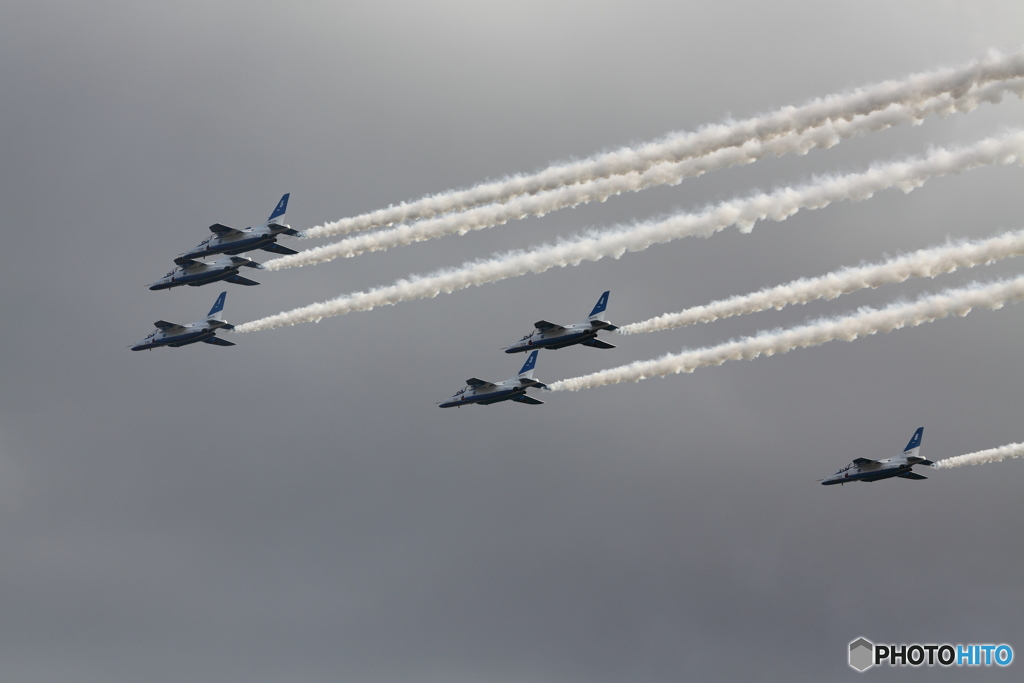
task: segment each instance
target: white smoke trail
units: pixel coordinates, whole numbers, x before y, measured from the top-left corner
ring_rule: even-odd
[[[449,235],[484,229],[531,216],[538,217],[553,211],[591,202],[602,202],[611,196],[661,185],[675,185],[687,178],[736,165],[747,164],[769,156],[781,156],[792,153],[805,154],[812,148],[829,148],[848,138],[885,129],[903,123],[920,123],[927,115],[971,111],[984,102],[998,102],[1008,92],[1024,97],[1024,78],[991,83],[956,99],[946,93],[914,105],[897,105],[849,120],[828,121],[816,128],[784,134],[765,141],[754,139],[742,145],[720,149],[703,156],[672,163],[655,164],[641,173],[634,172],[576,184],[537,194],[514,197],[502,204],[489,204],[464,211],[368,234],[361,235],[265,262],[265,269],[274,270],[316,264],[343,257],[352,257],[368,251],[377,251]]]
[[[723,148],[742,145],[751,139],[765,140],[794,131],[798,132],[820,126],[830,120],[846,120],[899,104],[915,104],[947,92],[956,98],[966,95],[970,88],[997,81],[1024,77],[1024,52],[1006,55],[991,50],[986,56],[955,68],[947,68],[916,74],[901,80],[884,82],[849,92],[816,99],[799,107],[788,106],[771,113],[741,121],[707,126],[695,132],[674,134],[638,147],[626,147],[579,161],[554,165],[536,173],[515,175],[499,181],[484,183],[468,189],[443,193],[314,227],[305,232],[307,237],[321,237],[358,231],[460,211],[486,203],[501,202],[518,195],[531,194],[614,175],[644,171],[655,164],[702,156]]]
[[[1014,231],[984,240],[962,242],[924,249],[877,264],[845,268],[816,278],[805,278],[745,295],[740,295],[620,327],[619,332],[625,334],[644,333],[672,329],[694,324],[762,311],[772,308],[779,310],[788,305],[801,304],[820,299],[831,299],[863,289],[901,282],[911,277],[931,277],[1024,254],[1024,231]]]
[[[1010,458],[1024,457],[1024,443],[1014,443],[1000,447],[952,457],[941,460],[935,463],[935,467],[942,468],[953,468],[968,465],[973,465],[997,462]]]
[[[731,225],[738,225],[742,232],[750,232],[757,220],[782,221],[802,209],[817,209],[839,200],[859,201],[870,198],[875,192],[895,186],[908,193],[933,177],[959,172],[985,165],[1014,163],[1024,159],[1024,132],[1015,131],[998,138],[988,138],[965,148],[935,150],[923,158],[875,166],[862,173],[826,178],[801,187],[787,188],[738,200],[727,201],[696,214],[681,214],[661,221],[636,224],[582,235],[574,239],[525,251],[512,252],[483,261],[469,263],[460,268],[398,281],[393,285],[347,295],[252,321],[235,327],[239,333],[317,321],[323,318],[436,295],[521,275],[610,257],[618,258],[628,251],[638,251],[690,235],[709,236]]]
[[[1007,303],[1014,303],[1024,299],[1024,275],[1012,280],[982,285],[977,284],[924,297],[913,303],[899,303],[880,310],[866,308],[846,317],[818,321],[792,329],[772,331],[713,347],[685,351],[649,361],[643,361],[549,384],[552,391],[574,391],[625,382],[636,382],[649,378],[694,371],[699,368],[719,365],[730,360],[753,359],[763,355],[769,356],[838,340],[851,341],[861,337],[935,321],[952,315],[965,316],[975,307],[998,309]]]

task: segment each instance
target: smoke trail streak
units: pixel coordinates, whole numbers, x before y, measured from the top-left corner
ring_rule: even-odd
[[[919,73],[897,81],[887,81],[850,92],[815,99],[799,107],[784,107],[774,112],[740,121],[706,126],[694,132],[673,134],[654,142],[600,154],[580,161],[557,164],[533,174],[521,174],[462,190],[447,192],[314,227],[305,232],[307,237],[321,237],[358,231],[460,211],[486,203],[501,202],[518,195],[531,194],[613,175],[646,171],[651,165],[705,155],[722,148],[742,145],[751,139],[766,140],[776,136],[820,126],[830,120],[847,120],[898,104],[915,104],[947,92],[957,99],[974,87],[997,81],[1024,77],[1024,52],[1005,55],[991,50],[985,57],[960,66]]]
[[[538,217],[553,211],[591,202],[602,202],[611,196],[661,185],[677,185],[687,178],[737,165],[748,164],[769,156],[777,157],[792,153],[805,154],[813,148],[829,148],[848,138],[885,129],[903,123],[919,123],[930,114],[947,115],[954,112],[973,111],[982,102],[999,102],[1007,91],[1024,97],[1024,78],[987,84],[956,100],[946,93],[916,105],[897,105],[846,121],[829,121],[819,127],[800,132],[792,132],[765,141],[751,140],[743,145],[721,149],[704,156],[673,163],[655,164],[642,173],[635,172],[581,183],[537,194],[515,197],[502,204],[489,204],[464,211],[368,234],[361,235],[266,262],[265,268],[272,270],[316,264],[343,257],[352,257],[368,251],[377,251],[449,235],[484,229],[531,216]]]
[[[517,276],[609,257],[618,258],[628,251],[636,251],[691,235],[709,236],[735,224],[743,232],[750,232],[757,220],[782,221],[802,209],[817,209],[839,200],[859,201],[870,198],[877,191],[895,186],[908,193],[933,177],[959,172],[985,165],[1014,163],[1024,159],[1024,132],[1015,131],[998,138],[988,138],[968,147],[953,150],[939,149],[922,158],[876,166],[862,173],[831,177],[797,188],[789,187],[739,200],[727,201],[696,214],[681,214],[661,221],[636,224],[583,235],[551,245],[500,255],[488,260],[467,263],[463,267],[398,281],[393,285],[347,295],[266,317],[237,326],[236,332],[248,332],[319,320],[323,318],[436,295]]]
[[[921,250],[878,264],[845,268],[816,278],[805,278],[745,295],[740,295],[620,327],[619,332],[625,334],[644,333],[672,329],[694,324],[762,311],[772,308],[779,310],[788,305],[801,304],[820,299],[831,299],[860,290],[904,281],[911,277],[931,277],[1024,254],[1024,231],[1017,231],[978,241],[966,241]]]
[[[952,457],[941,460],[935,463],[935,467],[942,468],[953,468],[968,465],[973,465],[997,462],[1010,458],[1024,457],[1024,443],[1014,443],[1000,447]]]
[[[912,327],[954,315],[965,316],[975,307],[998,309],[1007,303],[1014,303],[1024,299],[1024,275],[1015,279],[983,285],[976,284],[921,298],[914,303],[897,303],[880,310],[866,308],[846,317],[822,320],[787,330],[776,330],[713,347],[685,351],[648,361],[642,361],[550,384],[551,391],[574,391],[625,382],[636,382],[649,378],[694,371],[699,368],[719,365],[730,360],[745,360],[785,353],[795,349],[821,345],[834,340],[852,341],[858,338],[905,327]]]

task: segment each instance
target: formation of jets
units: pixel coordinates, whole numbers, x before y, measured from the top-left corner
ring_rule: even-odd
[[[258,250],[284,255],[299,253],[277,243],[279,235],[302,237],[302,234],[282,222],[287,209],[290,193],[282,196],[269,217],[262,225],[237,230],[218,223],[210,226],[211,236],[192,249],[174,258],[176,267],[161,278],[148,286],[152,291],[187,286],[196,287],[220,281],[247,286],[260,284],[239,274],[241,268],[262,269],[262,264],[237,254]],[[205,319],[188,325],[180,325],[161,320],[155,323],[156,329],[141,342],[130,347],[134,350],[152,349],[163,346],[178,347],[198,342],[232,347],[233,343],[216,336],[216,329],[230,330],[234,327],[222,320],[226,291],[219,296]],[[211,256],[221,257],[210,261],[200,260]]]
[[[530,405],[541,405],[545,402],[526,394],[528,387],[544,389],[548,386],[532,378],[540,349],[558,349],[577,344],[603,349],[616,348],[612,344],[596,339],[597,333],[602,330],[612,331],[619,328],[599,318],[606,310],[610,292],[604,291],[586,320],[566,327],[554,324],[543,320],[536,323],[534,331],[514,344],[504,349],[506,353],[531,352],[517,376],[498,383],[491,383],[474,377],[466,380],[467,386],[448,399],[437,404],[442,408],[456,407],[473,404],[487,405],[508,400]]]
[[[511,401],[532,405],[542,405],[543,401],[527,394],[529,388],[546,389],[547,385],[533,378],[540,349],[558,349],[577,344],[602,349],[610,349],[616,347],[596,337],[602,330],[613,331],[619,328],[603,319],[607,308],[610,291],[604,291],[587,318],[581,322],[566,326],[559,325],[543,320],[536,322],[532,332],[503,350],[507,353],[530,352],[526,362],[515,377],[495,383],[474,377],[465,381],[467,386],[449,398],[437,404],[442,408],[458,407],[474,404],[488,405],[504,401]],[[890,478],[921,480],[928,478],[913,471],[915,465],[934,466],[934,462],[919,456],[924,427],[917,429],[901,456],[878,460],[858,458],[835,474],[820,481],[824,485],[843,484],[856,481],[872,482]]]
[[[822,485],[828,485],[843,484],[856,481],[871,482],[889,478],[901,478],[911,480],[923,480],[928,478],[911,470],[916,465],[935,466],[934,462],[923,458],[919,456],[923,434],[923,427],[917,429],[902,455],[882,460],[876,460],[865,458],[857,458],[851,463],[831,476],[821,480]]]
[[[241,268],[262,269],[262,265],[238,254],[256,250],[285,255],[299,253],[276,242],[280,235],[302,237],[300,233],[282,222],[291,194],[285,193],[263,225],[239,230],[217,223],[208,227],[213,235],[174,259],[176,268],[149,286],[152,291],[183,286],[200,286],[219,281],[248,286],[260,284],[239,274]],[[543,405],[543,401],[527,394],[528,389],[546,389],[547,385],[533,378],[540,349],[555,350],[575,345],[601,349],[614,349],[614,345],[597,337],[601,331],[613,332],[619,328],[605,319],[610,292],[604,291],[584,321],[565,326],[542,320],[535,322],[533,331],[504,349],[505,353],[530,352],[517,376],[495,383],[473,377],[465,381],[467,386],[438,404],[442,409],[474,404],[487,405],[505,401],[511,401],[531,405]],[[227,292],[222,292],[204,319],[185,325],[159,320],[154,323],[156,329],[143,340],[130,347],[134,351],[153,349],[165,346],[178,347],[200,342],[220,346],[233,346],[234,343],[217,336],[217,330],[231,330],[235,327],[223,320],[223,313]],[[928,478],[911,470],[916,465],[932,466],[933,462],[919,456],[924,428],[919,428],[900,456],[879,460],[858,458],[835,474],[822,480],[824,486],[858,481],[871,482],[889,478],[920,480]],[[211,256],[221,257],[208,261],[200,260]]]

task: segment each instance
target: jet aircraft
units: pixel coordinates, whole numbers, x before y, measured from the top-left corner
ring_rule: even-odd
[[[610,291],[606,291],[601,296],[586,320],[566,327],[558,325],[542,320],[535,323],[535,330],[504,350],[508,353],[516,353],[540,348],[557,349],[576,344],[580,344],[594,348],[603,349],[615,348],[614,345],[596,338],[598,332],[602,330],[615,331],[618,327],[597,317],[606,310]]]
[[[226,254],[237,254],[258,249],[281,255],[290,255],[298,252],[276,243],[277,237],[282,234],[301,237],[302,233],[276,221],[285,214],[290,193],[285,193],[264,225],[237,230],[218,223],[210,226],[210,231],[215,234],[178,258],[188,260],[221,253]]]
[[[142,341],[130,348],[134,351],[145,350],[166,346],[178,347],[198,342],[222,346],[234,346],[234,343],[215,336],[216,331],[220,329],[231,330],[235,327],[223,320],[223,309],[227,292],[222,292],[209,312],[205,319],[188,325],[180,325],[161,320],[154,323],[156,329]]]
[[[922,480],[928,478],[911,470],[914,465],[923,465],[932,466],[936,463],[919,456],[924,427],[917,429],[902,455],[882,460],[875,460],[864,458],[857,458],[850,464],[831,476],[820,481],[824,485],[844,484],[855,481],[871,482],[894,477],[912,480]]]
[[[466,380],[468,386],[445,401],[439,403],[440,408],[458,407],[475,403],[487,405],[502,401],[509,400],[532,405],[540,405],[544,402],[525,394],[528,387],[547,388],[544,384],[532,378],[537,359],[538,351],[534,350],[530,355],[517,376],[498,383],[493,383],[474,378]]]
[[[199,286],[222,280],[236,284],[249,286],[258,285],[258,282],[243,277],[238,274],[241,267],[246,267],[260,269],[264,268],[261,264],[241,256],[229,256],[210,262],[197,261],[180,257],[174,261],[180,266],[169,272],[161,279],[149,285],[149,289],[158,290],[187,285],[192,286]]]

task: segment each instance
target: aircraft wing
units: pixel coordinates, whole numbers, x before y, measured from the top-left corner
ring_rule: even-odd
[[[253,286],[261,283],[248,279],[236,274],[224,281],[240,285]]]
[[[544,402],[535,398],[524,395],[513,397],[511,400],[513,401],[531,405],[540,405],[544,404]]]
[[[236,344],[227,340],[216,337],[211,337],[203,340],[204,343],[221,346],[232,346],[236,345]]]
[[[243,232],[218,223],[217,223],[209,226],[210,231],[221,237],[242,233]]]
[[[283,255],[292,255],[300,253],[294,250],[275,243],[272,243],[259,248],[265,251]]]
[[[902,478],[913,480],[923,480],[929,478],[911,471],[908,471],[901,474],[896,475],[897,477]]]
[[[852,463],[858,466],[862,466],[870,464],[876,464],[880,461],[864,458],[855,458]]]
[[[492,383],[476,378],[470,378],[466,380],[466,384],[474,389],[479,388],[484,388],[496,386]]]
[[[181,325],[162,320],[159,320],[154,323],[155,327],[166,332],[167,331],[175,329],[179,329],[183,327]]]
[[[581,345],[588,346],[593,348],[604,349],[612,349],[617,347],[609,343],[599,340],[595,338],[582,342],[581,341]]]
[[[535,328],[543,332],[547,332],[562,331],[565,329],[563,326],[557,325],[544,320],[542,320],[535,323]]]
[[[174,263],[180,266],[185,267],[195,265],[200,262],[193,259],[183,256],[179,256],[174,259]]]

